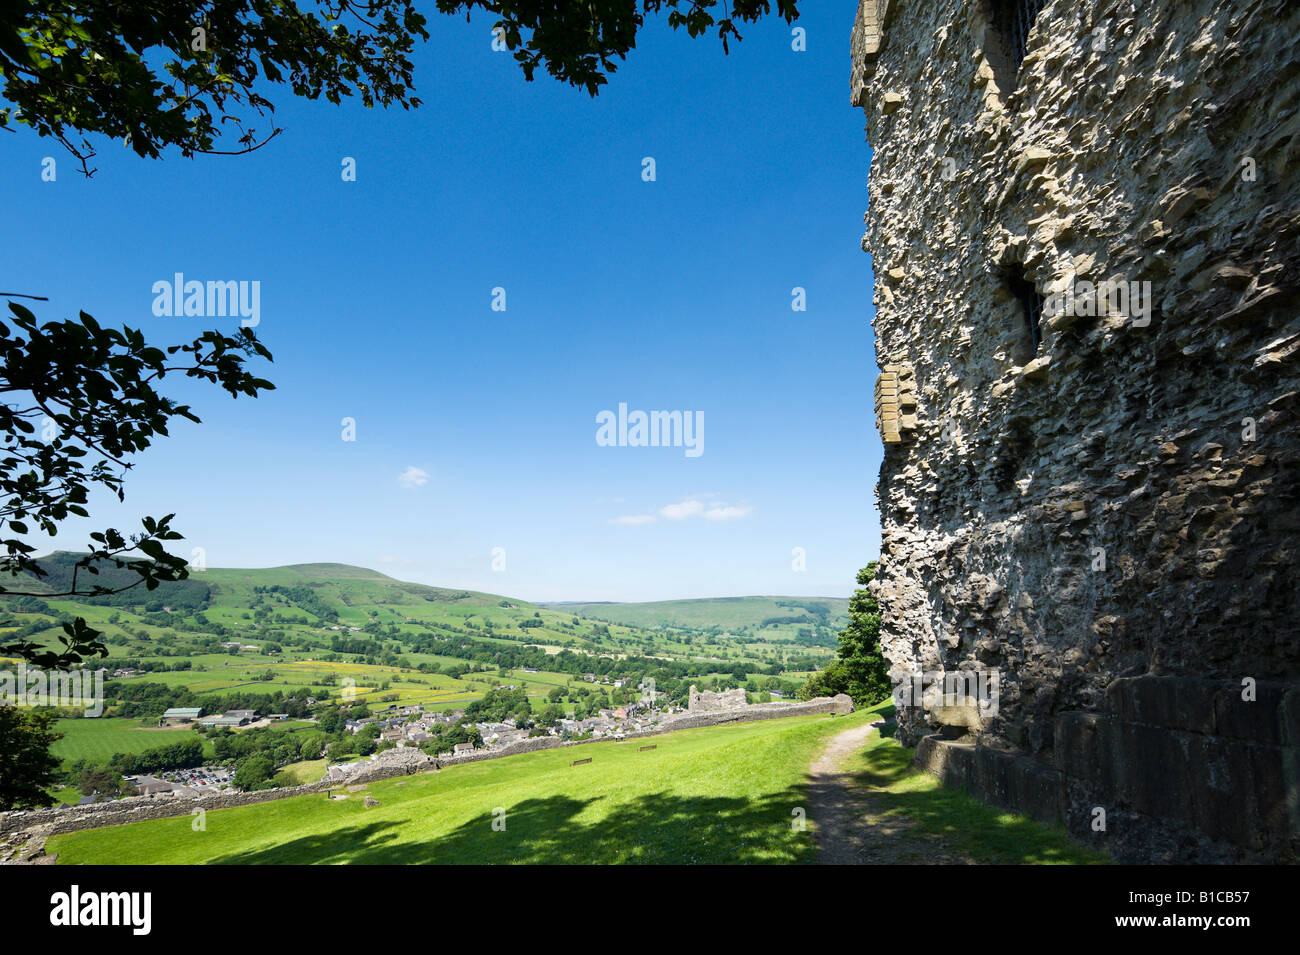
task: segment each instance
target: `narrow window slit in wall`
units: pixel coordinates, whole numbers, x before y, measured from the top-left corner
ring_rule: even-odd
[[[1035,356],[1038,352],[1041,342],[1041,320],[1045,304],[1045,300],[1033,283],[1026,278],[1022,265],[1015,265],[1007,276],[1007,288],[1021,304],[1028,329],[1031,349],[1030,354]]]
[[[1046,5],[1047,0],[991,0],[993,25],[999,34],[1005,50],[1010,57],[1013,74],[1018,71],[1026,53],[1028,36],[1038,15]]]

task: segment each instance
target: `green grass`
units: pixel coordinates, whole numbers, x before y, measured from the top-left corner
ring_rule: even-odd
[[[841,718],[803,717],[685,731],[639,740],[593,744],[481,762],[375,784],[343,801],[309,796],[207,813],[205,832],[193,832],[190,816],[62,835],[48,843],[61,864],[542,863],[805,863],[815,861],[811,827],[799,832],[792,825],[792,810],[805,806],[806,769],[825,739],[867,717],[861,714]],[[495,810],[504,810],[505,831],[492,828]],[[363,796],[372,795],[382,805],[366,810]],[[594,762],[571,768],[571,760],[589,757]],[[651,744],[657,749],[640,753],[639,746]]]
[[[873,733],[866,748],[845,762],[842,770],[852,774],[855,783],[872,788],[874,810],[909,819],[920,832],[937,837],[957,852],[981,862],[1000,864],[1108,864],[1109,856],[1076,843],[1061,827],[1053,827],[988,805],[962,791],[946,788],[931,774],[915,769],[911,763],[914,752],[889,737]],[[866,711],[876,716],[893,714],[893,705],[885,703]]]
[[[48,851],[58,853],[60,864],[247,864],[650,863],[683,864],[815,862],[811,828],[798,832],[791,824],[793,810],[806,807],[807,768],[828,737],[890,712],[887,704],[841,718],[801,717],[676,732],[646,739],[593,744],[481,762],[374,784],[341,800],[308,796],[207,813],[207,830],[194,833],[189,816],[68,834],[51,839]],[[874,733],[865,747],[842,766],[860,786],[869,787],[872,813],[906,818],[911,824],[894,835],[919,862],[940,842],[945,850],[981,862],[1009,864],[1100,864],[1109,859],[1075,842],[1062,830],[987,806],[965,793],[944,788],[934,778],[911,767],[912,752],[891,739]],[[324,760],[291,766],[302,779],[319,776]],[[363,807],[367,794],[381,803],[373,809]],[[571,760],[589,757],[593,763],[570,767]],[[505,831],[492,829],[504,810]]]
[[[76,805],[82,797],[83,794],[75,787],[68,786],[55,789],[50,791],[51,796],[59,803],[70,805]]]
[[[182,741],[191,737],[192,730],[159,730],[134,719],[102,717],[93,718],[62,719],[57,721],[56,729],[65,736],[50,748],[55,756],[68,763],[79,759],[103,763],[117,753],[136,754],[152,748]],[[209,752],[212,744],[204,743]]]
[[[321,780],[325,774],[326,767],[329,761],[325,759],[302,761],[284,766],[280,771],[290,774],[295,778],[298,784],[312,783]]]

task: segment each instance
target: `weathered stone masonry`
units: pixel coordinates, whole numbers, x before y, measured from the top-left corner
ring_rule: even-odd
[[[1300,306],[1300,5],[1286,0],[1015,0],[1037,11],[1019,64],[1003,4],[987,0],[862,0],[852,34],[852,102],[864,109],[872,159],[865,240],[876,278],[877,414],[886,449],[878,488],[883,527],[881,563],[873,586],[883,611],[883,651],[898,670],[997,669],[1001,675],[999,712],[957,741],[931,736],[936,721],[917,706],[900,712],[900,734],[938,775],[1006,805],[1052,820],[1125,859],[1296,859],[1300,836],[1300,612],[1296,541],[1300,523]],[[1108,314],[1055,298],[1109,280],[1150,284],[1150,313]],[[1243,700],[1243,680],[1257,681],[1256,701]],[[1106,812],[1106,831],[1093,831],[1098,807]]]

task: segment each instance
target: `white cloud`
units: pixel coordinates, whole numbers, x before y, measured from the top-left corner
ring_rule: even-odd
[[[397,481],[400,486],[406,488],[411,488],[421,486],[427,483],[430,476],[427,472],[419,468],[412,466],[408,466],[405,470],[398,475]]]
[[[608,523],[618,525],[640,525],[654,522],[656,518],[652,515],[627,515],[611,519]]]
[[[660,509],[659,514],[666,519],[676,521],[701,514],[704,510],[704,506],[699,500],[687,500],[676,504],[668,505]]]
[[[716,521],[736,520],[748,516],[752,511],[752,507],[746,505],[732,506],[728,505],[714,504],[702,514],[705,519]]]
[[[679,522],[699,516],[711,521],[728,521],[742,519],[752,513],[753,509],[749,504],[731,505],[723,501],[711,500],[707,505],[697,498],[688,498],[677,503],[666,505],[657,511],[657,516],[652,514],[639,514],[619,516],[608,521],[611,525],[642,525],[656,522],[660,518],[670,521]]]

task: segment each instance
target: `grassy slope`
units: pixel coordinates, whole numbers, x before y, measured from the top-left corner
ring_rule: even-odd
[[[638,752],[645,740],[593,744],[478,763],[371,785],[367,792],[382,804],[365,810],[362,792],[340,802],[313,795],[207,814],[207,832],[192,832],[190,816],[65,835],[49,842],[61,863],[586,863],[635,862],[658,863],[813,862],[812,833],[792,828],[792,810],[805,805],[806,768],[825,738],[867,717],[857,714],[842,718],[806,717],[679,732],[654,738],[655,751]],[[505,809],[506,831],[492,830],[493,809]],[[591,756],[593,763],[570,768],[570,760]]]
[[[329,760],[325,759],[314,760],[297,762],[284,767],[280,770],[294,777],[299,784],[313,783],[322,779],[325,775]]]
[[[701,629],[717,626],[725,628],[743,626],[757,627],[764,619],[798,616],[805,612],[801,607],[781,606],[776,602],[806,602],[829,607],[831,625],[838,630],[847,624],[848,598],[812,597],[753,596],[749,597],[699,599],[634,603],[557,604],[549,605],[550,609],[569,612],[581,617],[608,621],[631,626],[650,628],[661,626]]]
[[[207,831],[194,833],[190,816],[57,836],[48,845],[62,864],[185,864],[630,863],[807,863],[815,861],[811,828],[800,833],[791,826],[792,810],[806,806],[806,768],[829,736],[884,714],[885,705],[841,718],[805,717],[678,732],[654,738],[655,751],[638,752],[645,740],[605,743],[493,760],[375,784],[338,802],[314,795],[207,814]],[[1072,841],[1063,831],[989,807],[960,792],[949,790],[910,766],[911,751],[875,734],[864,749],[844,766],[859,785],[870,787],[873,812],[906,816],[914,827],[885,837],[910,841],[917,862],[926,862],[935,837],[967,858],[990,863],[1097,864],[1109,859]],[[491,824],[497,809],[505,809],[505,831],[494,831]],[[380,800],[380,807],[364,809],[365,794]],[[571,760],[589,756],[593,763],[571,768]],[[318,764],[298,764],[311,775]]]

